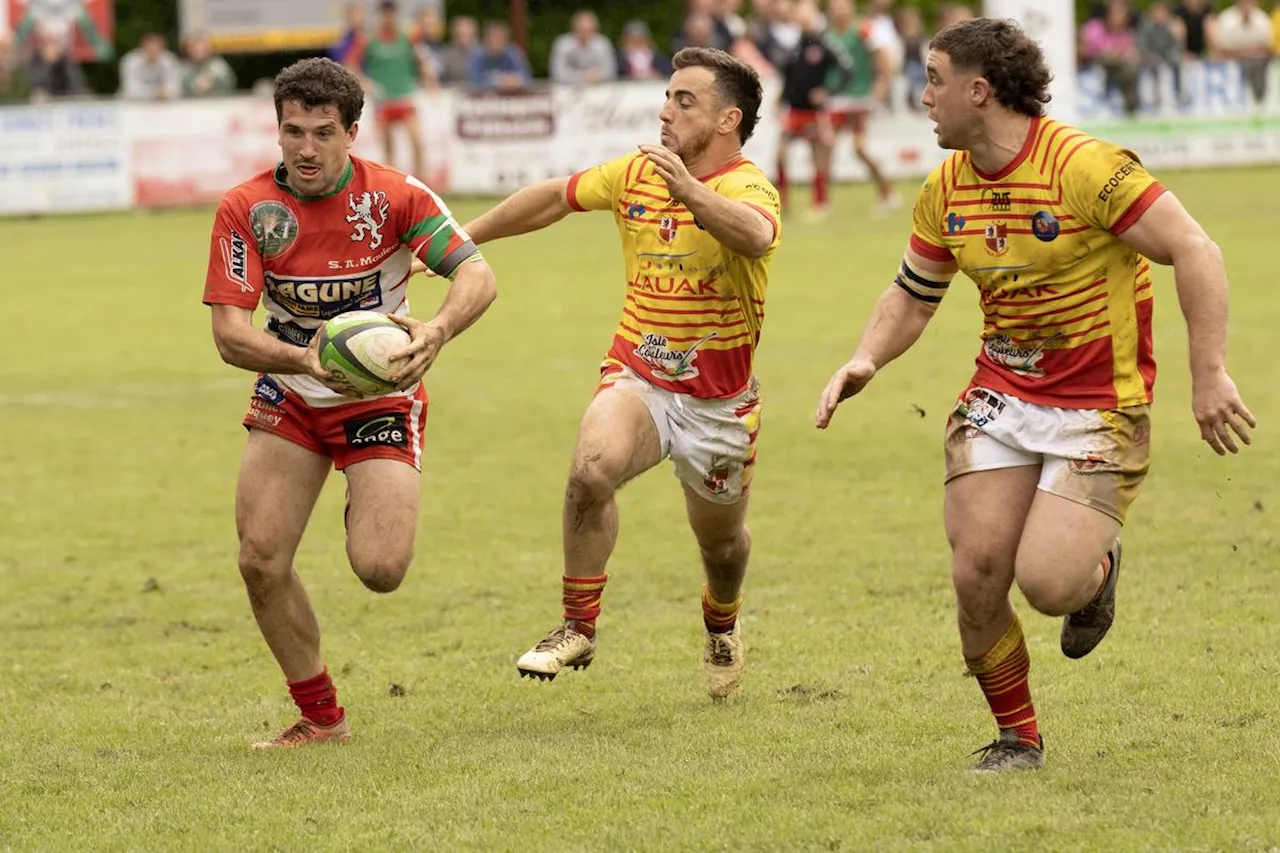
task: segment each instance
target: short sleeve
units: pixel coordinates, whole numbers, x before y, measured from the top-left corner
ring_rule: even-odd
[[[1067,198],[1077,216],[1090,225],[1118,236],[1131,227],[1166,189],[1145,169],[1134,152],[1105,142],[1095,141],[1080,149],[1063,170],[1061,177]]]
[[[923,258],[939,262],[952,262],[955,258],[945,244],[942,234],[942,225],[944,198],[942,183],[942,167],[937,167],[926,179],[919,190],[913,209],[913,226],[910,242],[911,249]]]
[[[773,238],[769,249],[777,248],[781,241],[781,210],[780,197],[777,190],[762,173],[754,169],[740,169],[728,173],[717,187],[717,192],[728,198],[748,204],[764,216],[773,227]]]
[[[571,176],[566,189],[566,201],[574,211],[601,210],[613,210],[617,198],[623,186],[627,173],[642,155],[630,154],[595,166]]]
[[[205,304],[227,304],[255,310],[260,299],[263,276],[262,261],[240,199],[236,196],[226,195],[215,213],[203,300]]]
[[[454,217],[445,202],[425,184],[413,176],[405,175],[405,196],[406,224],[399,240],[435,274],[451,279],[464,263],[482,260],[478,248]]]

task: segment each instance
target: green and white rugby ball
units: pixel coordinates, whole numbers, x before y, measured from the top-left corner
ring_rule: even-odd
[[[395,390],[395,384],[387,378],[403,365],[402,361],[392,362],[389,357],[409,344],[410,337],[407,331],[383,314],[369,311],[350,311],[332,318],[320,329],[319,358],[322,367],[333,373],[340,384],[347,384],[361,396],[375,396]]]

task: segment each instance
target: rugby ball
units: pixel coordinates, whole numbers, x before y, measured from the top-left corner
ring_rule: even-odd
[[[395,389],[395,384],[388,378],[403,365],[402,361],[392,362],[390,357],[410,343],[411,338],[407,331],[383,314],[367,311],[350,311],[328,320],[319,331],[320,339],[318,346],[320,363],[323,368],[333,373],[339,384],[349,385],[360,396],[373,396],[387,393]]]

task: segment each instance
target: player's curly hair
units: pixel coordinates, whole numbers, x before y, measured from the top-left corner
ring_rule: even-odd
[[[1025,33],[1015,21],[989,18],[978,18],[957,22],[938,32],[928,44],[931,50],[947,54],[953,67],[978,74],[989,81],[997,101],[1010,110],[1031,117],[1040,117],[1051,98],[1048,89],[1052,76],[1039,45]]]
[[[704,67],[712,71],[715,76],[716,93],[721,102],[733,104],[741,110],[742,116],[738,129],[740,143],[745,143],[752,135],[758,121],[763,96],[761,83],[758,73],[750,66],[722,50],[709,48],[689,47],[678,51],[672,59],[672,67],[677,70],[689,67]]]
[[[344,66],[327,58],[308,58],[296,62],[283,69],[274,79],[274,99],[278,122],[282,120],[283,104],[288,101],[297,101],[309,110],[333,104],[338,108],[344,129],[349,129],[360,118],[364,103],[364,92],[359,78]]]

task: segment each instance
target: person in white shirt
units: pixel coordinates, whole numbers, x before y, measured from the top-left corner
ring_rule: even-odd
[[[591,84],[614,79],[617,71],[617,58],[613,47],[608,38],[600,33],[598,19],[594,12],[580,9],[572,18],[571,32],[562,34],[554,40],[551,52],[550,71],[551,80],[556,83],[572,85]]]
[[[1256,103],[1260,103],[1266,98],[1267,68],[1271,57],[1273,36],[1272,25],[1266,13],[1259,8],[1256,0],[1238,0],[1235,4],[1219,13],[1214,20],[1209,41],[1214,58],[1237,61],[1240,65],[1245,81],[1252,93]]]
[[[143,36],[140,46],[129,52],[122,58],[120,66],[120,93],[125,99],[158,101],[174,99],[182,95],[182,66],[177,57],[167,49],[165,37],[158,32],[150,32]]]

